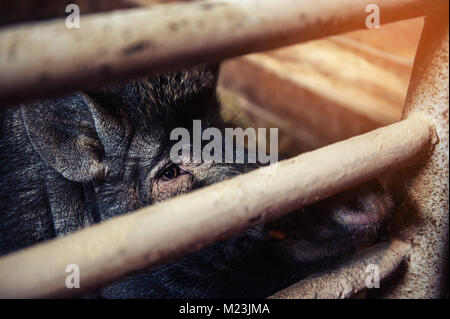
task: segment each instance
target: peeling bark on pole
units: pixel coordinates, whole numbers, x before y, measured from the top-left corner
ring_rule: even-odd
[[[0,259],[0,297],[29,297],[72,296],[107,283],[135,271],[164,262],[196,250],[217,240],[223,239],[254,225],[267,221],[376,177],[386,170],[410,164],[428,144],[430,136],[429,126],[423,121],[411,119],[400,122],[278,163],[167,201],[144,208],[128,215],[118,217],[70,235],[31,247],[4,257]],[[80,290],[65,288],[66,268],[67,264],[78,264],[82,275]]]
[[[224,1],[201,1],[192,3],[160,5],[82,16],[79,30],[66,28],[64,19],[58,19],[48,22],[11,27],[0,30],[0,104],[5,105],[20,101],[94,87],[120,80],[161,72],[186,68],[198,64],[213,62],[247,53],[266,50],[366,27],[365,21],[368,14],[365,10],[372,0],[341,0],[337,1],[321,0],[310,1],[306,0],[228,0]],[[381,24],[424,15],[428,7],[441,4],[446,0],[377,0],[381,10]]]
[[[273,295],[268,299],[339,299],[348,298],[360,291],[366,288],[366,280],[371,274],[367,267],[374,265],[378,267],[380,280],[387,278],[392,275],[402,262],[407,258],[410,245],[398,240],[379,244],[368,249],[354,256],[348,261],[342,265],[330,271],[313,275]]]
[[[389,188],[396,198],[398,205],[393,220],[394,235],[398,237],[412,245],[411,260],[405,275],[395,289],[386,292],[384,296],[392,298],[441,298],[448,294],[449,214],[449,27],[448,2],[435,13],[426,18],[425,25],[421,41],[419,45],[403,116],[407,119],[426,119],[435,130],[434,145],[429,158],[421,165],[414,169],[402,170],[393,174],[390,178]]]

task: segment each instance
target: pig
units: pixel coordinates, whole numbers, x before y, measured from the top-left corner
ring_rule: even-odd
[[[195,163],[186,158],[180,163],[172,162],[169,155],[175,141],[170,139],[170,132],[179,126],[192,131],[193,119],[201,120],[202,128],[215,127],[223,130],[226,125],[222,119],[216,89],[219,67],[215,65],[205,65],[182,71],[156,75],[104,87],[100,89],[11,106],[3,106],[0,112],[1,125],[0,148],[0,255],[4,255],[43,241],[62,236],[114,217],[232,177],[255,169],[258,165],[251,163]],[[318,270],[334,265],[353,252],[376,242],[383,232],[383,226],[392,208],[390,197],[375,180],[290,214],[282,218],[248,229],[225,240],[215,243],[174,261],[136,273],[85,296],[95,298],[262,298]]]

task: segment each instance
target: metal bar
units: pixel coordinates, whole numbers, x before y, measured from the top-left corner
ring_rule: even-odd
[[[76,295],[135,271],[176,258],[218,240],[223,239],[248,227],[267,221],[376,177],[386,170],[408,165],[426,148],[431,134],[429,126],[423,121],[413,119],[400,122],[272,165],[161,203],[141,209],[134,213],[116,218],[59,239],[49,241],[4,257],[0,259],[0,297],[39,297]],[[80,265],[81,279],[81,289],[69,289],[65,287],[66,267],[69,263]]]
[[[313,275],[271,296],[269,299],[339,299],[348,298],[367,288],[366,284],[366,280],[370,275],[370,271],[367,267],[372,265],[378,267],[378,274],[380,280],[390,277],[407,258],[410,245],[399,240],[392,240],[391,242],[387,242],[376,245],[354,256],[347,262],[331,271]]]
[[[407,119],[423,119],[428,121],[435,131],[433,139],[434,148],[427,160],[413,169],[403,170],[397,172],[390,177],[389,188],[399,204],[393,217],[393,234],[403,240],[412,244],[411,257],[406,274],[401,279],[395,289],[386,292],[385,296],[392,298],[442,298],[448,293],[449,215],[449,15],[448,2],[434,13],[427,17],[417,54],[403,116]]]
[[[129,78],[190,67],[197,64],[213,62],[248,53],[266,50],[353,30],[365,28],[366,6],[374,1],[368,0],[341,0],[337,1],[321,0],[246,0],[212,0],[183,4],[167,4],[82,16],[80,29],[66,29],[64,18],[46,22],[5,28],[0,31],[0,104],[5,105],[20,101],[94,87]],[[381,9],[381,24],[424,15],[427,8],[441,4],[447,0],[380,0],[376,2]]]

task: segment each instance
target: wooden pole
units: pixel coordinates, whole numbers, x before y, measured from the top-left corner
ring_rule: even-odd
[[[0,258],[0,298],[16,298],[62,296],[72,296],[77,295],[138,270],[168,261],[198,249],[215,241],[224,239],[247,228],[269,220],[347,189],[376,177],[386,170],[412,164],[413,160],[426,148],[431,135],[428,123],[415,119],[410,119],[289,159],[179,197],[144,208],[130,214],[118,217],[59,239],[51,240]],[[65,284],[67,274],[65,270],[68,264],[75,264],[79,266],[81,277],[80,289],[68,289]]]

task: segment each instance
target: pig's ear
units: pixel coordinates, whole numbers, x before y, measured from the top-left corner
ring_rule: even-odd
[[[79,93],[67,96],[21,106],[22,116],[30,141],[34,148],[47,163],[66,178],[73,181],[82,182],[101,179],[105,174],[106,167],[102,161],[109,148],[114,148],[113,144],[118,138],[111,136],[105,136],[107,129],[115,130],[114,123],[109,123],[107,115],[84,94]]]

